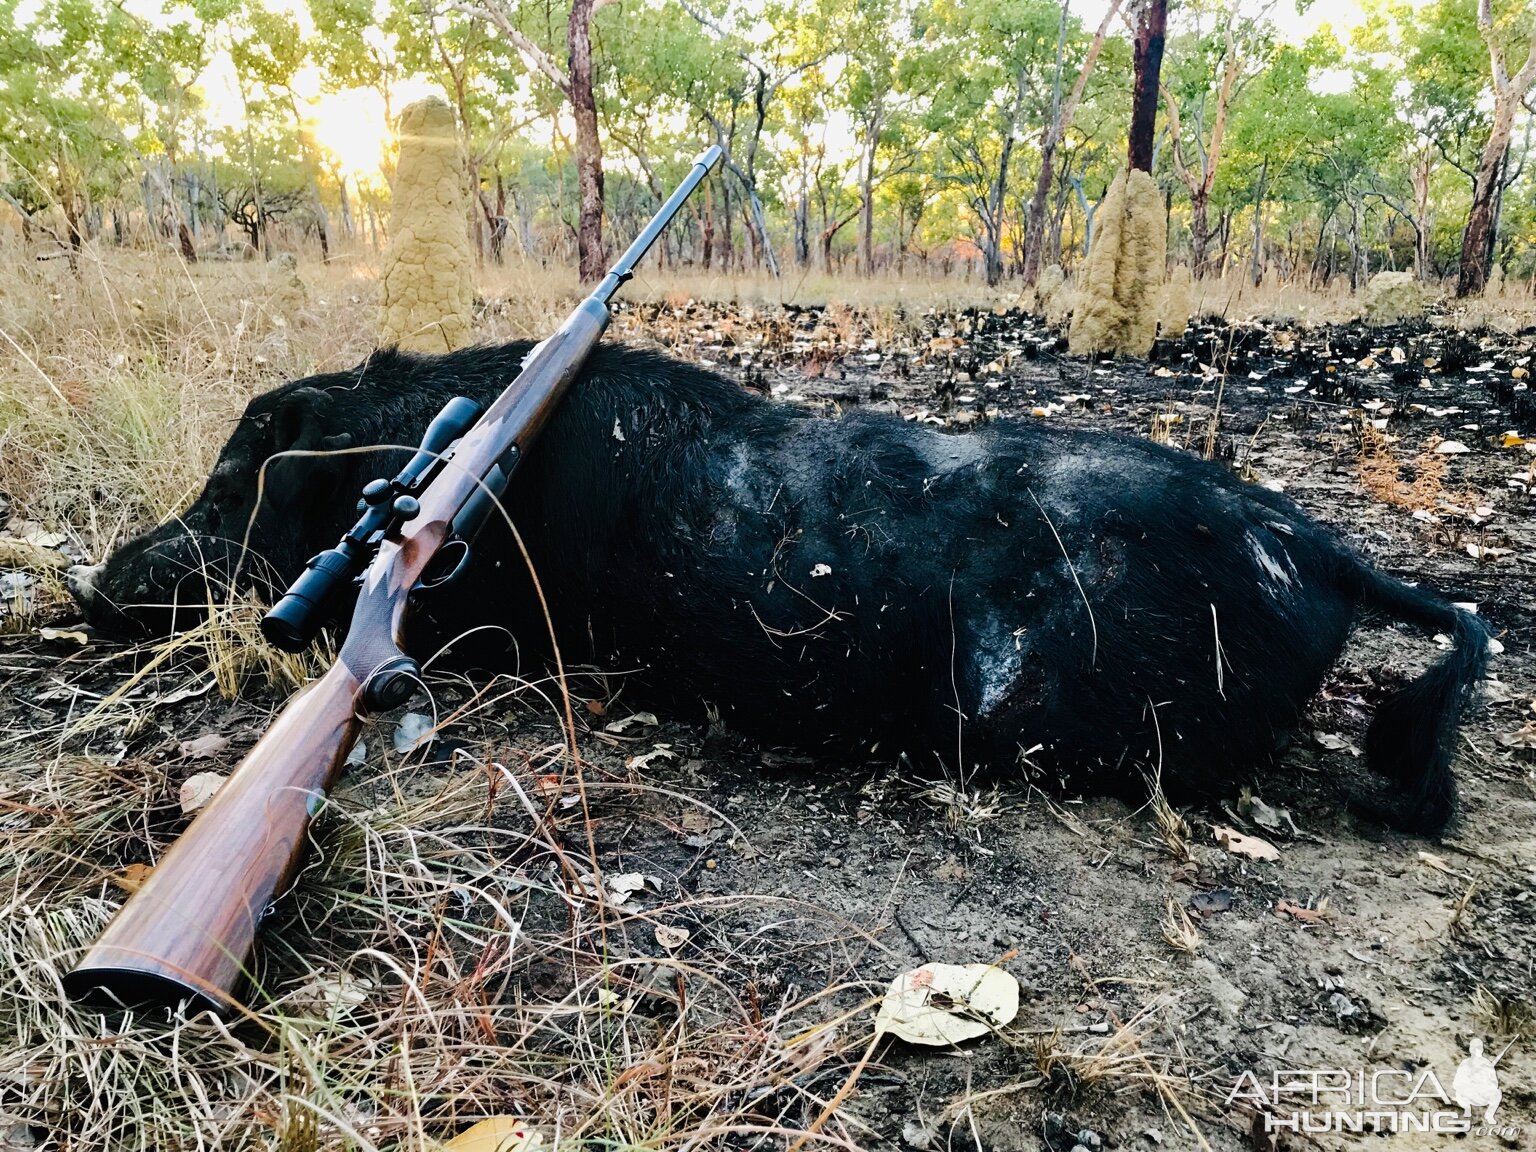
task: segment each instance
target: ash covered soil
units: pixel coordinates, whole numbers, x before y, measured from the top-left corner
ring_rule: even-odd
[[[1150,435],[1226,460],[1254,482],[1278,486],[1382,569],[1477,606],[1504,645],[1458,751],[1462,815],[1443,842],[1402,837],[1348,814],[1345,792],[1375,785],[1357,757],[1374,704],[1439,656],[1437,640],[1402,626],[1363,626],[1323,687],[1283,763],[1219,805],[1185,810],[1187,849],[1146,809],[1100,799],[1045,795],[1008,780],[923,780],[902,763],[820,763],[653,710],[619,675],[574,680],[595,849],[607,875],[641,874],[614,954],[655,961],[636,968],[636,1012],[673,993],[679,969],[711,971],[773,1017],[774,1006],[828,989],[824,1015],[849,1014],[832,1049],[806,1061],[806,1076],[761,1096],[763,1123],[803,1126],[839,1091],[867,1043],[876,998],[895,974],[926,961],[1003,963],[1022,983],[1021,1013],[1002,1033],[947,1050],[882,1042],[827,1132],[860,1147],[1010,1149],[1356,1147],[1362,1136],[1255,1137],[1255,1109],[1225,1101],[1238,1074],[1286,1069],[1434,1069],[1446,1086],[1474,1036],[1498,1053],[1506,1134],[1474,1137],[1480,1147],[1536,1147],[1536,651],[1536,391],[1528,387],[1536,334],[1462,334],[1438,319],[1409,328],[1195,325],[1144,363],[1075,360],[1039,319],[1015,311],[916,315],[899,322],[835,310],[754,310],[694,305],[627,307],[613,335],[711,365],[776,398],[831,413],[865,406],[953,428],[1009,417]],[[163,783],[145,821],[158,848],[182,826],[176,789],[193,772],[234,766],[278,700],[256,687],[234,703],[209,692],[176,702],[170,687],[142,720],[93,741]],[[126,661],[105,643],[40,642],[35,635],[0,641],[9,688],[0,706],[7,741],[49,729],[127,676]],[[496,760],[530,769],[562,736],[556,712],[532,694],[443,727],[411,776],[425,796],[462,768],[454,748],[492,749]],[[1247,860],[1216,842],[1218,825],[1261,837],[1279,849],[1275,861]],[[585,854],[587,834],[567,786],[551,817],[570,850]],[[556,994],[571,978],[549,959],[534,962],[526,995]],[[364,806],[381,786],[354,771],[339,799]],[[187,754],[184,741],[203,733],[230,739],[209,758]],[[401,713],[377,720],[366,741],[387,750]],[[470,691],[446,679],[435,690],[440,716]],[[1190,954],[1166,938],[1186,917],[1199,938]],[[1443,1147],[1444,1136],[1398,1136],[1391,1147]]]

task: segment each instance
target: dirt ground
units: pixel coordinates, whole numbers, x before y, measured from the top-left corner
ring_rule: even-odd
[[[1368,785],[1357,759],[1373,703],[1437,656],[1436,640],[1400,627],[1363,627],[1319,696],[1283,766],[1220,806],[1186,811],[1187,847],[1166,833],[1150,808],[1035,792],[1007,780],[921,781],[900,763],[829,764],[656,717],[608,727],[648,706],[616,676],[576,683],[593,839],[605,873],[644,876],[609,944],[634,974],[636,1013],[681,993],[684,972],[726,973],[767,1021],[779,1006],[815,998],[820,1020],[846,1014],[831,1046],[793,1086],[766,1090],[755,1108],[786,1128],[808,1124],[844,1085],[869,1040],[875,1000],[896,973],[925,962],[1000,962],[1021,981],[1021,1012],[1001,1033],[946,1050],[881,1041],[825,1133],[845,1146],[914,1149],[1358,1148],[1370,1135],[1266,1135],[1253,1099],[1227,1103],[1234,1081],[1249,1069],[1264,1086],[1278,1070],[1433,1070],[1447,1089],[1473,1038],[1485,1039],[1504,1091],[1497,1132],[1465,1136],[1471,1147],[1536,1148],[1536,649],[1536,393],[1526,387],[1535,335],[1467,336],[1437,322],[1406,329],[1297,330],[1199,325],[1144,363],[1091,363],[1066,357],[1063,341],[1025,313],[928,314],[897,324],[834,310],[762,314],[688,304],[625,311],[615,338],[650,341],[784,400],[832,412],[862,405],[952,427],[1006,416],[1149,434],[1226,459],[1256,481],[1278,486],[1384,569],[1476,605],[1502,641],[1485,702],[1466,724],[1458,766],[1463,813],[1441,843],[1388,833],[1345,812],[1345,790]],[[94,740],[156,770],[166,797],[192,772],[234,765],[279,697],[254,688],[236,703],[209,692],[156,708],[148,721]],[[129,673],[108,644],[39,640],[36,633],[0,639],[0,737],[11,751]],[[456,751],[492,747],[498,761],[531,765],[562,736],[554,711],[522,700],[442,727],[412,785],[428,796],[466,769]],[[1263,837],[1280,850],[1276,861],[1247,860],[1216,842],[1217,825]],[[572,978],[547,956],[528,961],[525,994],[559,988]],[[356,772],[339,799],[365,808],[382,785]],[[556,817],[567,847],[586,852],[585,827],[569,807]],[[182,742],[201,733],[229,738],[210,758],[188,757]],[[1396,1134],[1390,1148],[1448,1148],[1446,1135]],[[720,1135],[721,1147],[783,1147],[782,1138]],[[181,817],[164,801],[150,822],[165,842]],[[402,717],[377,721],[367,743],[386,748]],[[472,690],[445,679],[435,698],[440,711]],[[687,932],[686,942],[663,948],[656,926]],[[531,907],[528,930],[561,911]],[[1174,946],[1186,922],[1197,940]],[[1468,451],[1433,452],[1449,439]]]

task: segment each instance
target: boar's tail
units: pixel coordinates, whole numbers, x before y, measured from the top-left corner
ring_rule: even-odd
[[[1455,809],[1456,789],[1451,767],[1463,712],[1485,674],[1489,656],[1489,633],[1477,616],[1360,564],[1355,571],[1362,606],[1452,637],[1454,648],[1421,675],[1379,706],[1366,735],[1366,752],[1369,768],[1400,785],[1392,803],[1356,798],[1355,807],[1371,818],[1408,832],[1438,836],[1446,827]]]

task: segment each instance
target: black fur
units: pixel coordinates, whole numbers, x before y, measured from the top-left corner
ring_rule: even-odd
[[[850,756],[911,757],[1028,773],[1077,789],[1126,791],[1155,769],[1174,793],[1226,793],[1245,771],[1267,765],[1339,653],[1362,608],[1454,634],[1456,649],[1380,709],[1368,740],[1369,765],[1397,785],[1398,803],[1371,803],[1370,814],[1405,829],[1438,833],[1454,810],[1451,758],[1462,706],[1486,665],[1486,633],[1476,618],[1368,568],[1286,497],[1242,483],[1224,468],[1139,439],[1003,421],[963,435],[862,412],[834,420],[757,398],[717,375],[642,351],[603,346],[516,476],[508,504],[541,577],[566,656],[613,669],[642,668],[652,689],[686,704],[712,703],[730,725],[762,739]],[[349,523],[360,483],[399,464],[401,452],[272,459],[259,508],[254,477],[262,460],[285,449],[412,443],[441,404],[455,393],[489,401],[515,373],[530,346],[521,343],[426,358],[383,351],[355,370],[292,383],[253,400],[200,498],[184,516],[114,553],[86,610],[98,625],[165,633],[205,598],[201,571],[282,585]],[[535,646],[546,633],[523,564],[504,525],[491,525],[466,584],[426,598],[424,617],[444,636],[492,624]],[[235,548],[256,508],[248,560]]]

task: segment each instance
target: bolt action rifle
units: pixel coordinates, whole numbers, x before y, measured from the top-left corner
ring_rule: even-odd
[[[420,682],[420,667],[402,648],[412,592],[451,580],[468,563],[474,536],[496,507],[521,460],[609,325],[611,298],[721,155],[713,146],[696,158],[692,170],[607,275],[549,339],[535,347],[517,377],[483,414],[470,398],[454,397],[433,420],[416,454],[395,478],[373,480],[363,489],[359,521],[335,547],[318,555],[261,622],[265,637],[284,651],[300,652],[314,640],[344,589],[357,585],[357,598],[344,643],[331,670],[295,697],[132,896],[63,983],[71,998],[124,1005],[191,1003],[225,1013],[239,1005],[236,993],[261,920],[290,884],[304,852],[309,825],[356,742],[364,716],[404,704]]]

